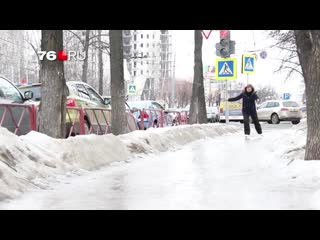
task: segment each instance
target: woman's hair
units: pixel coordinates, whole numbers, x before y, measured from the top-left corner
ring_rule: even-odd
[[[244,92],[247,92],[247,88],[249,87],[252,88],[252,92],[255,92],[255,90],[253,86],[254,85],[249,84],[244,88]]]

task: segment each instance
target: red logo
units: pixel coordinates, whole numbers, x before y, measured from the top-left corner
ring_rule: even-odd
[[[68,55],[67,51],[61,50],[59,51],[58,52],[58,60],[63,61],[68,60]]]

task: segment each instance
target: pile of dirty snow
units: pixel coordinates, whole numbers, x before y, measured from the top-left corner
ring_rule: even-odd
[[[37,132],[31,132],[24,136],[19,137],[13,134],[6,129],[0,127],[0,201],[7,198],[15,197],[23,192],[33,188],[47,188],[47,179],[60,175],[73,174],[83,171],[88,171],[97,169],[101,167],[117,161],[124,161],[138,154],[147,154],[160,152],[175,148],[199,139],[208,138],[234,133],[240,130],[239,127],[222,124],[206,124],[204,125],[189,125],[170,128],[150,129],[146,131],[136,131],[120,136],[115,136],[111,134],[102,136],[92,135],[81,136],[65,139],[54,139]]]
[[[299,125],[294,125],[291,129],[287,130],[286,135],[280,137],[276,140],[275,140],[273,144],[275,149],[277,149],[277,153],[281,156],[279,157],[290,160],[296,160],[300,159],[300,160],[304,159],[306,142],[307,134],[307,121],[306,119],[302,119]]]

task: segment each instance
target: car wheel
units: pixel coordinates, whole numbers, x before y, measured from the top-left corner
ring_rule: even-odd
[[[292,125],[293,123],[295,125],[300,123],[300,120],[296,120],[298,121],[292,121]]]
[[[272,124],[279,124],[280,122],[280,120],[277,114],[275,112],[273,115],[272,113],[271,120]]]
[[[272,124],[272,121],[267,121],[268,124]]]

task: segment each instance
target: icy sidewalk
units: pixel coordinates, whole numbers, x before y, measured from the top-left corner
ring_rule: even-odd
[[[35,188],[43,189],[49,187],[47,179],[54,180],[56,175],[64,175],[81,174],[82,171],[87,171],[96,170],[113,162],[124,161],[138,154],[158,153],[172,149],[202,138],[219,136],[225,134],[238,132],[239,128],[234,126],[228,126],[221,124],[208,124],[204,125],[181,126],[170,128],[156,129],[152,129],[145,131],[137,131],[117,137],[113,135],[95,136],[97,135],[80,136],[67,139],[53,139],[45,135],[36,132],[32,132],[25,136],[19,137],[15,136],[4,128],[0,128],[0,201],[7,198],[19,196],[19,194]]]
[[[317,191],[320,187],[320,162],[295,160],[288,165],[290,159],[281,158],[288,147],[283,140],[292,141],[291,137],[298,135],[299,129],[292,129],[266,132],[264,138],[246,141],[241,132],[198,141],[181,146],[177,150],[145,155],[138,159],[131,159],[127,164],[115,163],[109,167],[77,177],[63,180],[60,184],[52,185],[53,189],[29,193],[22,198],[0,207],[4,209],[320,209],[320,195]]]

